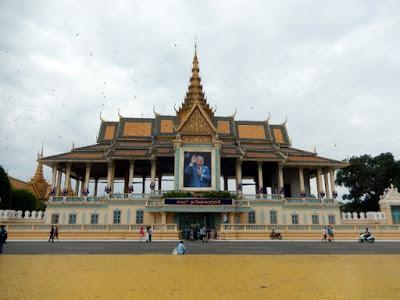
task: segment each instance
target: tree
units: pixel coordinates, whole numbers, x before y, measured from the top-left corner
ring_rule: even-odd
[[[337,184],[348,188],[350,193],[343,195],[343,200],[347,200],[349,201],[342,206],[342,210],[347,211],[379,211],[379,197],[383,194],[384,190],[392,184],[400,188],[400,161],[396,161],[391,153],[383,153],[375,157],[369,155],[355,156],[350,158],[348,167],[342,169],[337,172],[336,181]]]
[[[16,210],[20,210],[24,211],[29,210],[29,211],[36,210],[36,205],[37,200],[35,196],[35,195],[28,191],[23,189],[13,189],[11,190],[11,194],[12,202],[11,209]]]
[[[1,166],[0,167],[0,196],[1,200],[0,204],[0,208],[5,209],[9,209],[11,206],[11,185],[7,174]]]
[[[36,204],[36,210],[39,211],[45,211],[47,206],[45,202],[41,200],[38,200]]]

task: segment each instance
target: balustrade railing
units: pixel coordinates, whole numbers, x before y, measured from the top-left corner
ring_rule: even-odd
[[[63,202],[64,198],[63,196],[54,196],[50,198],[51,202]]]
[[[116,193],[112,194],[109,194],[108,197],[111,200],[119,199],[128,200],[134,200],[141,199],[139,200],[147,199],[151,194],[133,193],[125,194],[127,193]]]
[[[87,225],[83,225],[83,230],[92,231],[106,231],[107,229],[107,225],[91,224]]]
[[[88,231],[128,231],[139,232],[141,227],[145,228],[149,225],[141,224],[112,224],[108,225],[92,224],[62,224],[60,225],[56,224],[52,224],[58,226],[60,232],[65,232]],[[49,232],[52,225],[48,224],[4,224],[8,231],[26,231]],[[153,224],[152,227],[154,231],[177,231],[177,224]]]
[[[293,197],[287,197],[286,196],[285,201],[287,204],[334,204],[335,202],[335,200],[334,199],[326,198],[317,198],[309,197],[305,198]]]
[[[114,194],[109,194],[101,196],[56,196],[50,197],[49,202],[50,203],[80,203],[86,202],[90,203],[97,202],[102,202],[106,200],[143,200],[148,199],[149,195],[152,195],[150,194],[130,194],[116,193]]]
[[[50,203],[59,203],[66,202],[71,203],[78,202],[100,202],[106,200],[149,200],[149,198],[156,196],[161,196],[168,191],[164,190],[158,191],[158,190],[151,193],[141,194],[143,193],[118,193],[108,194],[101,196],[89,196],[85,197],[81,196],[54,196],[50,198]],[[242,206],[250,206],[252,201],[261,201],[265,200],[274,201],[283,201],[287,204],[335,204],[336,200],[329,198],[322,198],[308,197],[304,198],[296,197],[284,197],[284,195],[278,194],[245,194],[241,195],[238,195],[235,201],[239,207]],[[157,202],[148,202],[148,205],[158,206]],[[157,198],[153,201],[161,201],[161,198],[157,199]]]
[[[322,232],[323,229],[327,227],[327,225],[318,224],[310,225],[303,225],[299,224],[297,225],[293,224],[285,225],[269,225],[247,224],[219,224],[219,231],[262,231],[269,232],[273,229],[278,232],[283,231],[303,231]],[[365,230],[365,226],[349,225],[334,225],[333,227],[335,231],[355,231],[360,232]],[[400,230],[400,225],[374,225],[369,228],[374,231],[396,231]]]
[[[222,232],[237,231],[241,232],[245,231],[266,232],[270,232],[273,230],[280,232],[300,231],[313,232],[321,232],[327,225],[318,224],[310,225],[295,224],[283,225],[238,224],[218,224],[218,230]],[[79,225],[77,224],[65,224],[61,225],[53,224],[58,226],[60,232],[96,231],[112,231],[135,232],[139,232],[141,227],[145,228],[149,225],[143,224],[112,224],[108,225],[92,224]],[[9,232],[49,232],[52,225],[48,224],[4,224],[6,228]],[[334,230],[340,232],[344,231],[361,232],[365,230],[365,226],[357,225],[333,225]],[[386,224],[384,225],[379,225],[367,226],[373,231],[400,231],[400,225],[395,224],[391,225]],[[153,224],[152,227],[155,232],[160,231],[177,231],[178,227],[177,224]]]
[[[284,196],[280,194],[244,194],[238,197],[240,197],[243,199],[252,201],[261,200],[280,200],[284,198]]]

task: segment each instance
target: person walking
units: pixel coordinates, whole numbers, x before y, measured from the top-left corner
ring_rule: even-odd
[[[53,225],[51,227],[50,234],[48,242],[54,242],[54,238],[55,228]]]
[[[201,227],[199,233],[200,231],[200,238],[204,244],[205,240],[205,227],[204,225],[202,228]]]
[[[6,245],[6,242],[8,235],[4,225],[1,225],[0,228],[0,253],[3,253],[3,249],[5,243]]]
[[[327,240],[327,229],[328,228],[324,227],[323,232],[323,236],[322,241],[326,242]]]
[[[57,226],[56,225],[54,231],[54,235],[53,242],[55,238],[56,240],[57,238],[57,243],[59,240],[59,227]]]
[[[327,229],[328,239],[329,242],[333,241],[334,237],[333,228],[330,224]]]
[[[145,235],[143,226],[141,226],[139,232],[140,243],[141,241],[142,243],[142,238],[144,238],[144,234]]]
[[[149,230],[150,226],[147,226],[146,229],[146,242],[149,242],[150,237],[149,239],[149,233],[150,235]]]
[[[203,233],[202,237],[203,243],[207,243],[208,241],[208,230],[205,225],[204,227],[203,225],[202,231],[203,229]]]
[[[152,242],[152,237],[153,231],[152,226],[149,226],[149,242]]]

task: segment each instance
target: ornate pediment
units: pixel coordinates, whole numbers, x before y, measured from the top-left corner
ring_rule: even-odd
[[[34,182],[32,183],[31,184],[33,189],[38,199],[47,199],[49,195],[48,194],[48,193],[50,189],[50,185],[46,182]]]
[[[181,126],[178,130],[182,133],[189,133],[208,134],[212,135],[216,130],[209,119],[208,119],[206,115],[202,113],[201,108],[200,108],[196,106],[194,108],[186,120]]]

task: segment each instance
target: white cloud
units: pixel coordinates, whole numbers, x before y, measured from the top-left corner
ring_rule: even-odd
[[[324,2],[311,1],[161,1],[157,2],[137,1],[75,1],[46,1],[33,3],[28,1],[2,1],[0,5],[0,123],[0,164],[8,168],[12,175],[26,179],[33,175],[37,150],[45,140],[45,152],[49,155],[68,151],[73,141],[78,146],[94,143],[99,124],[99,111],[107,119],[117,119],[117,108],[125,116],[151,116],[153,104],[159,112],[173,114],[173,104],[179,105],[184,98],[190,74],[194,37],[198,37],[200,66],[205,92],[211,105],[217,105],[219,115],[231,115],[236,105],[238,109],[237,119],[264,120],[271,111],[273,122],[280,123],[288,116],[288,125],[294,146],[310,150],[316,145],[320,155],[340,159],[364,153],[376,154],[389,151],[398,156],[400,151],[398,111],[400,107],[398,101],[400,40],[398,39],[400,2],[396,1],[344,1]]]

